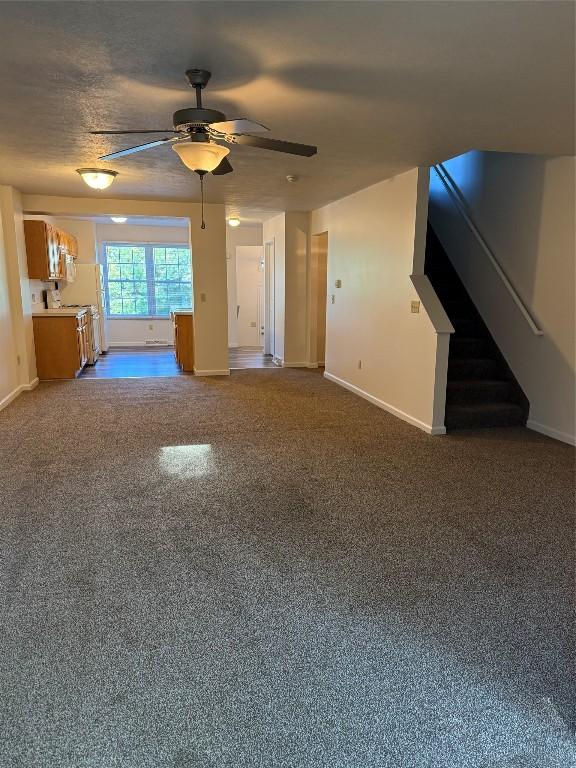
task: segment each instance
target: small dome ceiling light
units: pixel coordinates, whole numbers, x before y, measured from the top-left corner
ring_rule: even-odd
[[[229,226],[234,227],[238,227],[241,223],[239,218],[235,216],[228,218],[228,222]]]
[[[111,219],[114,223],[121,224],[126,222],[127,221],[127,217],[123,216],[112,216]]]
[[[77,172],[88,186],[94,189],[101,190],[108,188],[113,182],[118,173],[118,172],[108,169],[86,168],[81,168],[76,170]]]

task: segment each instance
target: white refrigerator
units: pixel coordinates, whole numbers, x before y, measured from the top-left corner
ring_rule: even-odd
[[[109,347],[108,342],[106,308],[102,272],[103,268],[101,264],[87,263],[76,263],[76,273],[74,282],[62,284],[60,289],[62,304],[67,305],[73,304],[84,305],[95,305],[100,316],[99,320],[100,334],[100,350],[107,353]]]

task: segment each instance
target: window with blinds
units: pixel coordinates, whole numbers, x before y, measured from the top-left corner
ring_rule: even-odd
[[[105,296],[108,318],[131,317],[168,317],[171,310],[190,307],[192,303],[192,274],[190,248],[181,245],[161,244],[142,244],[104,243],[102,256]]]

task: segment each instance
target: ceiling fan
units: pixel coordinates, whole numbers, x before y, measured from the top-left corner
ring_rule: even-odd
[[[94,135],[154,134],[161,133],[172,134],[153,141],[101,156],[100,160],[112,160],[169,143],[187,167],[199,174],[202,179],[205,174],[224,175],[234,170],[226,157],[230,150],[225,144],[242,145],[295,155],[307,157],[313,156],[318,151],[315,146],[300,144],[252,135],[270,130],[263,125],[245,118],[227,120],[225,115],[220,111],[204,108],[202,104],[202,91],[209,82],[211,75],[209,71],[201,69],[191,69],[186,71],[186,76],[190,84],[196,91],[196,107],[178,110],[173,114],[173,129],[155,129],[119,131],[90,131]]]

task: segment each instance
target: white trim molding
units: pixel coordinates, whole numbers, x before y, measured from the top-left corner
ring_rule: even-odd
[[[385,402],[378,398],[368,393],[356,386],[325,371],[324,377],[333,382],[359,396],[380,408],[390,413],[396,417],[412,425],[433,436],[446,434],[446,430],[445,426],[435,426],[427,424]]]
[[[230,376],[230,369],[212,370],[200,370],[194,367],[194,374],[197,376]]]
[[[306,368],[310,367],[308,362],[288,362],[284,361],[283,363],[283,367],[288,368]]]
[[[39,379],[37,377],[27,384],[22,384],[17,387],[0,401],[0,411],[4,409],[24,391],[30,391],[34,389],[39,383]]]
[[[543,424],[536,422],[532,420],[528,420],[526,426],[530,429],[552,438],[563,442],[576,447],[576,436],[560,431]]]

